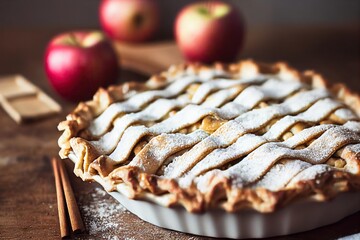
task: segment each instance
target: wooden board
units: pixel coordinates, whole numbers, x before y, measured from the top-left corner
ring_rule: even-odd
[[[184,62],[184,60],[175,42],[170,41],[166,42],[162,42],[143,44],[136,44],[114,43],[115,48],[118,53],[120,61],[121,66],[128,69],[148,75],[156,74],[166,69],[173,64],[178,64]]]
[[[24,77],[20,75],[12,75],[8,76],[0,77],[0,102],[3,107],[7,112],[17,123],[21,123],[32,120],[41,118],[58,113],[62,110],[59,104],[58,104],[41,90],[34,85],[28,80]]]

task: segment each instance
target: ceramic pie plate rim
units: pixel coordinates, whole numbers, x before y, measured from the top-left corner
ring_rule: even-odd
[[[159,227],[180,232],[209,237],[241,239],[244,238],[261,238],[292,234],[310,230],[334,223],[360,210],[360,206],[355,202],[360,202],[360,192],[348,192],[340,194],[332,200],[323,202],[319,202],[309,199],[302,199],[292,204],[278,210],[272,213],[262,213],[251,210],[245,210],[238,212],[230,213],[223,210],[210,210],[204,213],[192,213],[181,207],[171,208],[165,207],[146,200],[138,200],[130,199],[117,191],[107,192],[129,211],[145,221]],[[94,180],[105,188],[104,180],[99,176],[94,176]],[[69,159],[75,162],[77,157],[73,154],[69,154]]]

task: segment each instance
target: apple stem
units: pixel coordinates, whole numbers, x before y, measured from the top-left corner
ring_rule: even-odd
[[[213,1],[212,0],[208,0],[204,3],[206,4],[206,9],[207,9],[209,14],[211,14],[213,9]]]
[[[143,15],[142,15],[138,13],[134,15],[133,18],[134,23],[136,28],[139,28],[143,25],[144,19]]]
[[[214,5],[212,0],[206,0],[208,1],[204,1],[203,4],[198,10],[201,14],[207,15],[211,15],[211,14],[213,11],[213,5]]]
[[[68,41],[69,39],[69,43],[76,45],[77,45],[81,44],[78,42],[74,33],[70,33],[69,36]]]

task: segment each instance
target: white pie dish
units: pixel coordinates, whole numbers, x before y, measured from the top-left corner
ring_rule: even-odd
[[[271,213],[266,214],[257,212],[253,210],[245,210],[233,213],[229,213],[222,210],[212,210],[201,214],[188,212],[183,207],[170,208],[164,207],[150,201],[129,199],[118,191],[107,192],[123,205],[128,210],[143,220],[157,226],[164,228],[181,232],[210,237],[242,239],[245,238],[260,238],[292,234],[309,230],[334,223],[360,210],[360,192],[350,192],[341,194],[332,200],[327,202],[318,202],[312,199],[304,199]],[[104,187],[105,185],[104,180],[99,176],[94,176],[93,179]],[[69,154],[69,158],[75,162],[77,157],[73,154]]]

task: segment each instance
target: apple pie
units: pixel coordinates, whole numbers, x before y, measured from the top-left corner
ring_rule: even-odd
[[[172,66],[166,71],[152,77],[145,83],[129,82],[98,91],[91,101],[81,103],[57,126],[62,133],[59,142],[61,158],[71,158],[75,163],[74,173],[85,181],[100,177],[108,191],[118,191],[130,198],[147,200],[165,206],[182,206],[190,212],[199,212],[219,208],[231,212],[243,209],[253,209],[259,212],[271,212],[299,199],[310,198],[320,201],[330,199],[343,192],[360,191],[360,98],[341,84],[330,85],[318,74],[312,71],[298,72],[285,63],[263,64],[249,60],[231,64],[218,63],[213,65],[187,64]]]

